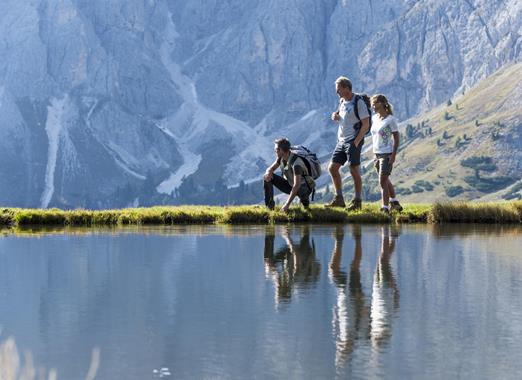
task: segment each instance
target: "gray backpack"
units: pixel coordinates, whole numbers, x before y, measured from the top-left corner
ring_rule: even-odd
[[[302,145],[297,145],[295,146],[291,146],[290,150],[294,155],[294,161],[298,157],[302,159],[306,166],[309,174],[315,180],[320,177],[321,173],[321,164],[315,153],[314,153],[306,147]],[[294,163],[290,162],[290,166]]]

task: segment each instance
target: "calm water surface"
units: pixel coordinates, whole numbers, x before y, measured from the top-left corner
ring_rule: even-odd
[[[522,371],[522,229],[514,227],[463,226],[349,226],[247,227],[190,227],[120,230],[82,230],[6,233],[0,236],[0,378],[9,379],[16,371],[67,379],[107,379],[280,378],[311,379],[334,378],[450,378],[519,379]]]

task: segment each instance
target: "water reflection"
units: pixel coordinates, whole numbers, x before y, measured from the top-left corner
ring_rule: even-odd
[[[354,226],[352,230],[352,235],[354,242],[354,247],[353,258],[350,265],[348,276],[341,266],[343,250],[344,234],[344,228],[340,226],[335,229],[334,238],[335,241],[330,263],[329,270],[330,277],[336,288],[336,302],[333,308],[333,319],[332,321],[333,333],[335,337],[336,349],[335,361],[336,367],[343,365],[348,359],[353,351],[357,340],[362,339],[368,336],[369,320],[369,308],[365,301],[365,297],[361,281],[360,266],[362,258],[362,253],[361,230],[360,226]]]
[[[48,371],[44,368],[40,366],[36,367],[34,362],[33,355],[30,351],[25,351],[23,357],[20,354],[15,341],[14,337],[9,337],[4,342],[0,341],[0,380],[32,380],[36,379],[41,380],[58,380],[58,375],[57,371],[54,367]],[[92,350],[91,362],[84,380],[94,380],[97,374],[100,362],[100,349],[96,348]]]
[[[361,263],[363,254],[361,226],[354,225],[351,234],[354,244],[354,249],[348,276],[341,266],[342,261],[344,234],[344,229],[341,225],[334,230],[334,246],[329,267],[329,276],[336,289],[337,294],[336,303],[333,308],[333,318],[332,323],[334,336],[336,337],[336,352],[335,361],[336,367],[344,366],[350,357],[358,341],[370,340],[373,347],[377,348],[387,343],[391,336],[391,319],[399,307],[399,292],[390,262],[391,257],[395,247],[395,239],[398,235],[397,231],[392,235],[389,226],[382,226],[381,231],[381,249],[377,265],[373,277],[373,282],[370,301],[365,296],[361,280]]]
[[[374,350],[378,351],[387,345],[392,335],[392,321],[399,308],[400,297],[396,278],[390,261],[392,257],[399,232],[398,227],[386,225],[379,228],[380,243],[378,252],[367,252],[369,258],[378,257],[375,269],[367,273],[361,273],[361,265],[363,258],[362,227],[358,225],[349,226],[349,238],[353,247],[353,255],[343,250],[346,226],[337,226],[332,229],[333,247],[328,267],[328,277],[335,290],[335,301],[332,307],[332,325],[336,348],[335,361],[336,368],[345,365],[359,342],[371,345]],[[321,266],[318,261],[314,242],[310,236],[310,227],[304,227],[291,233],[288,227],[279,231],[284,244],[275,250],[276,234],[274,227],[267,227],[265,235],[264,253],[265,275],[274,285],[276,305],[287,304],[298,290],[312,287],[320,281]],[[343,266],[343,253],[351,258],[347,271]],[[364,288],[362,277],[371,278],[371,286]]]
[[[50,377],[52,367],[57,379],[86,379],[93,347],[100,347],[96,379],[204,378],[242,379],[247,372],[263,378],[426,378],[455,378],[465,373],[474,378],[516,378],[514,374],[522,372],[521,336],[522,314],[522,235],[513,229],[461,228],[449,229],[421,226],[403,226],[400,232],[393,226],[309,226],[185,227],[132,233],[126,230],[73,235],[61,232],[19,236],[11,234],[0,240],[0,379],[34,373],[37,379]],[[13,342],[9,337],[15,337],[19,353],[14,355]],[[40,366],[48,371],[38,378]]]
[[[316,252],[314,243],[310,236],[310,227],[306,226],[300,231],[299,241],[297,244],[290,232],[289,228],[283,228],[281,235],[285,243],[275,251],[275,232],[274,228],[268,228],[265,237],[264,251],[265,273],[268,278],[273,282],[275,290],[275,299],[276,305],[289,302],[291,300],[292,294],[302,289],[306,290],[313,286],[319,279],[321,267],[319,262],[316,259]]]
[[[390,261],[395,248],[395,241],[398,236],[398,229],[393,229],[389,226],[383,226],[381,229],[381,250],[373,281],[371,308],[371,315],[370,338],[373,347],[377,348],[388,343],[391,336],[392,318],[399,308],[399,291]]]

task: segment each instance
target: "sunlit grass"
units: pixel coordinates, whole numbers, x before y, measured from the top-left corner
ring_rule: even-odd
[[[432,206],[428,218],[428,222],[433,223],[505,223],[514,223],[518,224],[522,222],[522,201],[516,201],[514,202],[464,202],[442,203],[437,203]]]
[[[365,203],[362,210],[350,213],[341,208],[327,209],[322,204],[312,205],[308,210],[298,206],[293,206],[287,214],[278,209],[271,211],[259,205],[237,206],[161,206],[146,208],[134,208],[114,210],[85,210],[35,209],[3,208],[0,213],[0,225],[17,227],[30,226],[60,226],[83,227],[139,225],[177,225],[200,224],[274,224],[297,223],[522,223],[522,201],[509,202],[461,202],[426,204],[406,204],[402,213],[392,212],[391,216],[381,213],[379,203]]]

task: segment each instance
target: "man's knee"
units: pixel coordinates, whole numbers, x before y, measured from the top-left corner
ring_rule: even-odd
[[[381,188],[386,189],[384,188],[388,188],[388,176],[381,175],[379,178],[379,181]]]
[[[350,172],[353,175],[351,176],[355,175],[359,175],[360,171],[360,165],[351,165],[349,166]]]
[[[274,178],[275,174],[270,175],[272,176],[267,177],[267,174],[264,174],[263,177],[263,183],[266,184],[273,183]]]
[[[339,172],[341,165],[337,163],[333,162],[330,162],[329,167],[328,165],[328,170],[331,175],[335,175],[340,173]]]

